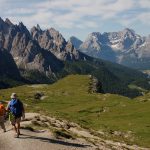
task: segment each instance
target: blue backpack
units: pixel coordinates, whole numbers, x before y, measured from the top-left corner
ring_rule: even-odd
[[[21,117],[22,116],[23,106],[22,102],[20,100],[16,99],[12,99],[10,102],[9,107],[11,113],[16,117]]]

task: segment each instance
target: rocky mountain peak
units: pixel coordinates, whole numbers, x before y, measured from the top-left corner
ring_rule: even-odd
[[[72,43],[67,42],[63,36],[59,33],[60,32],[54,29],[55,28],[51,28],[44,30],[40,30],[42,31],[37,30],[37,28],[33,27],[31,30],[31,34],[33,39],[37,41],[41,47],[48,51],[52,52],[57,58],[64,61],[65,60],[74,60],[79,59],[79,54],[77,50],[76,50],[72,44]]]
[[[0,16],[0,24],[5,22],[3,20]]]
[[[122,32],[127,33],[131,33],[135,34],[135,31],[134,30],[129,28],[125,28]]]
[[[29,38],[30,37],[30,33],[26,27],[21,21],[18,26],[17,24],[18,29],[19,27],[20,32],[25,33],[26,33],[26,36],[27,34]]]
[[[46,31],[48,31],[50,36],[56,41],[65,42],[65,40],[61,33],[58,32],[60,31],[58,31],[53,28],[50,28]]]
[[[93,32],[91,33],[87,36],[87,37],[85,41],[86,44],[89,45],[93,44],[94,48],[95,46],[100,44],[102,39],[102,36],[100,32]]]
[[[125,30],[119,32],[119,33],[121,37],[121,38],[126,39],[126,38],[130,38],[134,40],[135,40],[136,36],[136,34],[134,30],[127,28],[123,29]]]
[[[19,26],[20,30],[22,27],[22,29],[26,29],[25,24],[24,26],[23,22],[19,22],[18,28]]]
[[[93,40],[99,40],[101,36],[101,33],[99,32],[93,32],[89,34],[86,40],[92,39]]]
[[[79,49],[80,46],[83,42],[81,40],[74,36],[71,36],[68,41],[72,43],[76,49]]]
[[[36,25],[38,26],[33,26],[30,31],[31,35],[34,40],[38,40],[38,36],[40,33],[38,32],[43,32],[38,24]]]
[[[2,30],[6,32],[9,25],[5,23],[3,19],[0,17],[0,31],[2,31]]]
[[[69,42],[71,40],[78,40],[82,42],[80,39],[74,36],[72,36],[69,38]]]
[[[39,24],[37,24],[37,25],[32,27],[30,33],[31,31],[31,34],[35,32],[42,32],[42,30]]]
[[[6,23],[11,26],[15,25],[7,18],[6,17],[5,23]]]
[[[148,58],[150,58],[150,38],[146,37],[143,37],[135,33],[135,31],[131,29],[127,28],[124,29],[124,30],[116,32],[106,32],[102,34],[98,33],[100,32],[95,32],[91,33],[81,45],[80,47],[80,51],[85,53],[91,56],[105,59],[110,61],[114,61],[121,64],[125,64],[130,66],[130,64],[142,63],[146,62],[150,63],[149,62]]]
[[[37,24],[36,28],[38,31],[42,31],[40,26],[41,25]]]

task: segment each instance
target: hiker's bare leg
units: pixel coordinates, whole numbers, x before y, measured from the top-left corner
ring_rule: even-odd
[[[4,122],[4,118],[1,117],[0,124],[1,128],[5,131],[3,132],[6,132],[6,130]]]
[[[0,121],[0,125],[3,130],[2,124]]]
[[[1,128],[4,130],[5,133],[6,131],[4,123],[0,123]]]
[[[17,134],[18,138],[20,134],[20,124],[21,118],[18,118],[16,121]]]
[[[17,132],[17,130],[16,125],[13,125],[13,127],[16,134]]]
[[[6,131],[6,129],[4,123],[2,123],[2,128],[5,133]]]
[[[17,134],[16,121],[15,117],[11,122],[11,123],[16,134]]]
[[[16,125],[17,131],[17,135],[21,134],[20,133],[20,123],[17,122]]]

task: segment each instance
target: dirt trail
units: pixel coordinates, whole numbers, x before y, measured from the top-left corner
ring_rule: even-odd
[[[50,126],[59,129],[66,129],[73,134],[79,135],[75,139],[59,138],[55,136],[54,135],[50,130],[35,130],[33,131],[25,129],[21,129],[21,133],[20,138],[14,138],[14,132],[12,128],[8,122],[7,123],[7,132],[3,133],[1,129],[0,132],[0,150],[31,150],[29,149],[38,150],[112,150],[110,149],[119,150],[136,150],[134,149],[143,150],[147,150],[149,149],[142,148],[135,146],[131,146],[121,143],[119,143],[111,141],[104,140],[98,137],[93,135],[88,131],[79,127],[79,126],[73,123],[67,123],[66,121],[58,120],[54,118],[47,117],[34,113],[29,113],[27,114],[26,115],[26,121],[22,122],[21,125],[24,126],[31,125],[34,119],[34,123],[36,118],[37,122],[41,127],[43,125],[50,124]],[[91,140],[86,140],[84,139],[89,139]],[[70,126],[69,130],[68,126]]]
[[[53,135],[50,131],[46,130],[32,131],[24,129],[21,129],[21,133],[20,138],[14,138],[14,131],[13,131],[11,126],[7,123],[7,132],[5,133],[2,132],[2,130],[0,130],[0,150],[28,150],[32,149],[37,150],[91,150],[96,148],[93,147],[88,143],[84,140],[80,139],[73,140],[71,139],[58,139],[55,137]],[[27,124],[26,125],[30,123],[30,121],[26,121],[28,122],[23,122],[22,125],[25,124]],[[31,114],[30,117],[32,116]]]
[[[14,132],[10,131],[4,134],[1,134],[0,137],[0,150],[28,150],[32,149],[37,150],[76,150],[81,149],[79,150],[85,149],[87,150],[94,149],[88,145],[84,144],[79,141],[77,141],[65,140],[67,141],[55,139],[49,132],[37,133],[26,130],[22,130],[22,134],[24,134],[19,137],[21,138],[14,138],[13,136]]]

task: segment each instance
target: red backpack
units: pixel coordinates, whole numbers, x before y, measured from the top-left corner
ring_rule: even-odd
[[[5,108],[3,104],[0,104],[0,116],[3,116],[5,113]]]

